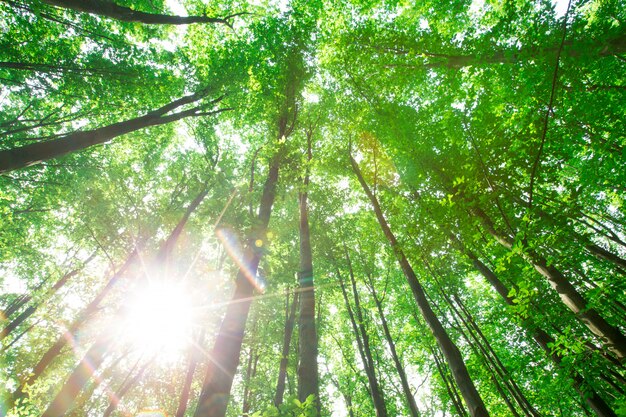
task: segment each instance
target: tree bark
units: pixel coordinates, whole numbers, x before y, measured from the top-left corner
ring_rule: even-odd
[[[7,401],[8,408],[12,407],[14,401],[26,395],[24,391],[26,387],[33,384],[44,372],[53,361],[61,352],[66,345],[74,338],[74,335],[78,330],[98,309],[101,302],[112,288],[114,288],[121,276],[135,262],[137,255],[136,248],[128,257],[120,269],[114,274],[91,302],[79,313],[77,317],[69,327],[45,353],[33,369],[29,377],[25,379],[12,395],[9,401]]]
[[[318,351],[317,329],[315,315],[315,287],[313,271],[313,264],[308,215],[308,204],[309,168],[307,164],[304,180],[304,189],[299,196],[300,222],[299,226],[300,240],[300,256],[299,287],[300,292],[299,331],[299,362],[297,370],[298,376],[298,399],[303,402],[311,395],[315,395],[316,407],[320,416],[319,377],[317,357]],[[312,159],[312,153],[311,140],[312,132],[308,131],[307,136],[307,162],[310,163]]]
[[[25,394],[24,390],[26,386],[31,385],[38,379],[74,336],[78,330],[98,309],[101,303],[108,294],[117,284],[119,280],[128,269],[133,265],[137,258],[139,253],[137,248],[127,257],[127,259],[122,266],[109,280],[105,286],[101,289],[93,300],[80,312],[78,316],[71,325],[57,340],[54,345],[49,348],[34,368],[30,375],[16,390],[7,402],[8,408],[12,406],[15,400],[22,398]],[[199,205],[202,200],[206,195],[206,188],[203,189],[188,207],[181,220],[173,230],[165,241],[161,243],[159,251],[160,256],[167,258],[180,234],[190,215]]]
[[[599,258],[610,262],[617,266],[620,272],[624,274],[626,267],[626,260],[595,244],[591,243],[585,245],[585,249],[594,255]]]
[[[369,387],[369,391],[377,417],[388,416],[383,394],[380,389],[377,377],[374,369],[373,360],[369,346],[369,339],[364,327],[359,305],[355,305],[355,310],[359,313],[358,324],[350,304],[344,282],[337,266],[336,271],[350,320],[357,343],[358,348],[364,367],[368,381]]]
[[[198,337],[196,343],[192,346],[190,351],[188,368],[187,369],[184,384],[181,393],[175,417],[184,417],[187,407],[191,391],[191,387],[193,379],[200,358],[201,350],[197,347],[201,345],[204,339],[205,332],[203,330]]]
[[[467,412],[463,406],[462,401],[457,392],[454,386],[454,381],[451,381],[445,371],[445,368],[438,354],[438,348],[431,348],[431,352],[435,361],[436,366],[444,384],[449,397],[453,405],[457,412],[458,416],[466,416]]]
[[[384,334],[386,339],[397,371],[400,378],[404,395],[406,399],[410,414],[413,417],[420,417],[420,413],[408,382],[407,376],[396,349],[395,343],[391,334],[386,317],[383,310],[381,301],[378,296],[370,275],[368,275],[370,285],[369,288],[377,308],[382,324]]]
[[[162,24],[183,25],[197,23],[214,23],[229,24],[227,18],[219,18],[204,16],[176,16],[148,13],[134,10],[128,7],[120,6],[109,0],[43,0],[44,2],[57,7],[65,8],[96,15],[103,16],[126,22],[133,22],[147,24]]]
[[[26,320],[33,314],[35,313],[40,306],[66,284],[69,279],[78,274],[82,268],[82,267],[73,270],[63,275],[51,288],[47,290],[45,294],[40,301],[32,305],[27,308],[10,322],[6,326],[0,333],[0,341],[1,341],[8,336]],[[83,267],[95,257],[96,253],[94,253],[83,263]],[[25,300],[25,303],[29,301],[32,297],[32,295],[28,295]]]
[[[209,94],[206,89],[174,101],[145,115],[99,128],[87,131],[70,133],[63,137],[49,141],[39,142],[16,148],[0,151],[0,174],[23,168],[87,148],[91,146],[101,144],[127,133],[145,128],[170,123],[188,117],[195,117],[216,114],[230,109],[222,109],[210,111],[205,111],[208,106],[219,102],[224,96],[205,104],[199,104],[192,108],[167,115],[168,113],[185,105],[197,102]]]
[[[279,372],[274,400],[274,404],[277,408],[281,403],[282,405],[285,388],[285,383],[289,358],[290,345],[294,327],[296,310],[298,303],[298,292],[295,293],[290,307],[289,302],[289,293],[287,290],[286,294],[285,317],[284,335],[281,358],[279,368]]]
[[[154,358],[153,358],[141,367],[135,375],[129,380],[125,381],[115,393],[112,397],[112,399],[107,408],[103,413],[103,417],[109,417],[117,408],[122,398],[137,384],[144,374],[152,364],[154,362]]]
[[[615,413],[610,407],[598,394],[595,390],[586,384],[582,376],[575,372],[570,372],[570,375],[573,380],[575,389],[588,406],[593,410],[598,417],[616,417]],[[515,304],[512,298],[508,296],[509,290],[505,285],[489,267],[479,260],[477,256],[463,245],[454,235],[450,234],[452,240],[458,248],[470,258],[476,268],[491,285],[502,298],[507,305],[514,306]],[[523,327],[528,327],[532,337],[552,361],[559,367],[561,367],[562,357],[559,353],[553,352],[550,347],[555,341],[553,337],[540,328],[528,323],[527,320],[522,319],[521,322]]]
[[[438,344],[447,361],[455,381],[467,406],[472,417],[484,417],[489,415],[481,398],[468,372],[461,354],[459,350],[446,332],[441,323],[432,310],[424,290],[404,253],[400,247],[384,216],[377,199],[372,193],[364,179],[357,163],[350,154],[351,165],[364,191],[368,197],[373,207],[377,218],[382,230],[393,250],[412,291],[419,309],[426,322],[433,333]]]
[[[562,301],[589,329],[595,335],[602,341],[608,349],[614,353],[621,362],[626,358],[626,338],[617,327],[611,325],[593,308],[589,308],[587,301],[560,271],[554,266],[549,264],[547,260],[530,248],[524,257],[542,276],[547,279],[550,285],[558,294]],[[513,249],[513,240],[508,236],[497,231],[491,219],[482,209],[474,206],[470,210],[479,220],[491,236],[501,245],[509,250]]]
[[[399,47],[383,47],[375,45],[369,45],[374,49],[381,52],[386,52],[397,55],[425,59],[423,64],[391,64],[386,67],[425,68],[443,68],[458,69],[470,66],[480,66],[498,64],[512,64],[533,59],[549,58],[558,54],[559,47],[538,48],[530,47],[508,50],[501,50],[485,56],[463,54],[461,50],[456,53],[437,53],[426,51],[415,50],[411,47],[403,49]],[[623,54],[626,50],[626,37],[620,36],[601,42],[603,43],[584,44],[580,42],[564,41],[563,55],[573,58],[584,56],[591,56],[602,57]]]
[[[240,267],[235,284],[236,286],[232,300],[229,304],[211,354],[212,361],[208,366],[198,404],[194,416],[199,417],[221,417],[225,416],[234,376],[239,365],[240,353],[248,315],[256,283],[256,274],[263,252],[256,246],[257,240],[265,245],[267,228],[269,223],[272,207],[275,199],[281,161],[283,157],[283,146],[273,157],[264,186],[259,209],[258,220],[244,251],[243,259],[237,261]],[[284,132],[281,128],[280,138],[284,136]]]
[[[108,335],[98,339],[88,351],[72,373],[60,391],[46,410],[41,417],[63,417],[69,409],[80,392],[85,386],[95,371],[103,362],[109,350],[111,340]]]
[[[242,414],[244,417],[247,416],[250,410],[250,396],[252,391],[250,386],[258,358],[253,347],[250,347],[247,366],[246,373],[244,381],[244,390],[243,397]]]

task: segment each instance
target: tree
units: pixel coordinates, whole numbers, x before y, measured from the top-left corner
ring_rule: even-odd
[[[413,417],[458,416],[621,416],[626,408],[624,349],[626,314],[626,221],[623,111],[626,8],[621,0],[574,2],[411,2],[299,0],[269,2],[130,0],[44,1],[0,1],[0,315],[2,416],[158,415],[236,417],[409,415]]]

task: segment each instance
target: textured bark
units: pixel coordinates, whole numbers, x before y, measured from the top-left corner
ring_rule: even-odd
[[[446,294],[446,298],[452,308],[467,330],[470,336],[495,374],[500,377],[504,386],[509,392],[522,410],[524,414],[530,417],[541,417],[537,411],[530,403],[497,355],[490,343],[483,333],[470,312],[459,297],[455,294],[451,298]]]
[[[462,401],[454,387],[454,381],[450,380],[450,379],[445,371],[444,365],[439,357],[438,348],[431,348],[431,352],[435,361],[436,366],[441,378],[444,383],[446,390],[451,401],[453,405],[457,412],[457,416],[467,416],[467,412],[463,406]]]
[[[283,401],[289,356],[291,342],[295,321],[296,310],[298,303],[298,294],[296,291],[290,306],[289,299],[289,292],[286,293],[285,318],[284,335],[278,378],[274,400],[274,404],[277,408]]]
[[[249,352],[245,378],[244,383],[243,403],[242,408],[242,415],[247,416],[250,410],[250,398],[252,390],[250,388],[251,380],[254,376],[256,367],[256,363],[260,357],[255,353],[255,349],[251,347]]]
[[[187,207],[183,215],[172,231],[165,241],[161,243],[159,250],[156,256],[156,266],[159,270],[154,273],[159,274],[167,279],[170,271],[170,259],[172,256],[175,246],[179,239],[190,217],[201,204],[209,192],[209,187],[204,185],[194,199]]]
[[[599,417],[616,417],[615,413],[610,407],[599,395],[595,390],[586,384],[582,376],[575,372],[571,372],[570,375],[574,382],[574,387],[584,401],[594,412]],[[461,249],[472,261],[477,270],[479,271],[508,305],[515,306],[513,299],[508,296],[509,290],[505,285],[489,267],[479,260],[477,256],[466,248],[451,234],[452,242],[458,244]],[[562,361],[562,357],[559,353],[553,352],[550,346],[554,344],[555,339],[543,330],[527,322],[527,320],[522,319],[521,322],[523,327],[528,327],[532,337],[552,361],[559,367]]]
[[[79,314],[71,325],[57,340],[54,345],[49,348],[34,368],[30,375],[16,390],[6,403],[10,409],[15,400],[24,397],[26,386],[31,385],[37,380],[74,337],[76,333],[92,315],[96,313],[99,308],[102,301],[117,284],[127,270],[134,264],[138,257],[138,251],[136,248],[127,258],[122,267],[112,276],[104,287],[100,290],[96,296]],[[178,225],[174,228],[166,240],[161,243],[159,252],[159,256],[167,258],[180,234],[190,215],[199,205],[206,194],[206,189],[203,189],[193,202],[189,206]],[[67,391],[71,394],[74,391]]]
[[[272,160],[261,198],[257,223],[246,246],[242,260],[238,260],[240,267],[235,283],[236,287],[231,301],[228,306],[213,348],[211,355],[212,360],[209,364],[194,417],[224,417],[227,407],[234,376],[237,370],[247,319],[255,288],[256,275],[262,252],[256,245],[256,241],[266,242],[266,234],[275,197],[283,148],[274,155]]]
[[[188,404],[194,375],[202,352],[199,349],[204,339],[205,333],[203,330],[198,337],[196,343],[192,345],[189,357],[189,362],[186,373],[183,388],[182,388],[176,413],[175,412],[175,417],[184,417]]]
[[[315,287],[313,271],[313,264],[308,216],[308,204],[307,206],[309,179],[309,170],[307,166],[304,181],[304,191],[300,193],[299,198],[300,222],[299,226],[300,242],[300,256],[299,287],[300,291],[299,332],[299,362],[297,370],[298,374],[298,399],[303,402],[311,395],[315,396],[318,415],[320,414],[319,380],[317,359],[318,351],[317,329],[315,315]],[[312,158],[311,139],[312,132],[307,132],[307,161],[310,162]]]
[[[277,134],[278,148],[272,158],[264,185],[259,206],[259,213],[244,250],[242,259],[235,259],[240,268],[236,278],[234,295],[228,306],[211,354],[212,362],[209,364],[194,417],[221,417],[225,416],[233,380],[239,364],[242,344],[247,320],[256,285],[256,275],[263,252],[256,244],[267,245],[267,231],[273,206],[276,196],[280,168],[286,151],[284,143],[293,131],[297,117],[296,94],[301,74],[292,66],[301,58],[300,51],[294,50],[286,73],[288,78],[284,93],[284,99],[280,105]]]
[[[85,386],[97,368],[101,365],[105,358],[109,348],[111,341],[108,336],[101,338],[94,343],[74,370],[60,391],[46,410],[41,417],[63,417],[67,412],[80,392]]]
[[[373,207],[377,218],[383,232],[394,251],[397,259],[408,282],[419,309],[427,324],[433,333],[438,344],[450,368],[451,372],[472,417],[483,417],[489,415],[481,398],[468,372],[461,354],[458,348],[450,338],[432,309],[427,298],[426,294],[408,260],[399,245],[384,216],[377,199],[373,194],[363,177],[356,161],[350,156],[351,165],[364,191],[368,197]]]
[[[103,417],[109,417],[117,408],[122,398],[134,387],[135,387],[144,374],[152,364],[154,362],[154,358],[142,366],[136,374],[132,378],[125,381],[119,388],[112,397],[112,399],[107,408],[103,413]]]
[[[574,286],[554,265],[550,265],[546,259],[530,248],[526,253],[525,258],[539,273],[547,279],[550,285],[558,294],[562,301],[589,329],[593,333],[603,342],[606,347],[616,355],[619,360],[624,360],[626,356],[626,338],[617,327],[610,324],[593,308],[589,308],[587,301]],[[491,236],[500,244],[509,250],[513,249],[513,239],[507,235],[497,231],[493,222],[486,213],[477,207],[472,207],[471,211],[480,221]]]
[[[183,25],[197,23],[215,23],[228,24],[228,20],[224,18],[218,18],[203,16],[175,16],[159,14],[155,14],[137,11],[127,7],[120,6],[109,0],[43,0],[44,2],[55,6],[107,17],[126,22],[133,22],[147,24],[162,24]]]
[[[626,273],[624,270],[626,269],[626,261],[620,257],[595,244],[589,243],[584,248],[594,255],[599,258],[610,262],[617,266],[621,273]]]
[[[16,148],[0,151],[0,174],[32,165],[84,149],[91,146],[101,144],[127,133],[145,128],[170,123],[188,117],[194,117],[215,114],[226,110],[205,111],[208,105],[213,105],[220,101],[223,96],[204,105],[197,105],[190,109],[167,115],[168,113],[185,105],[197,102],[208,94],[208,90],[203,90],[198,93],[183,97],[145,115],[84,132],[78,131],[57,139],[35,143]]]
[[[369,386],[368,388],[374,407],[377,417],[388,416],[386,406],[383,394],[380,389],[377,377],[374,368],[373,360],[369,346],[369,339],[367,333],[364,328],[359,305],[355,305],[355,310],[359,312],[358,322],[354,315],[347,293],[343,279],[338,268],[336,270],[346,307],[357,343],[359,353],[365,369]]]
[[[384,313],[381,301],[378,296],[371,278],[368,274],[370,284],[369,288],[376,305],[379,316],[381,319],[384,334],[388,344],[393,361],[401,381],[402,388],[409,410],[411,417],[421,417],[416,403],[415,398],[411,391],[403,364],[402,364],[396,349],[395,343],[391,334],[386,317]]]
[[[137,251],[135,250],[130,254],[125,262],[122,266],[109,280],[96,296],[78,315],[67,329],[45,353],[33,369],[30,375],[16,390],[11,397],[10,403],[8,408],[10,408],[15,400],[22,398],[25,394],[24,390],[28,386],[33,384],[43,373],[74,337],[76,333],[83,325],[98,309],[102,301],[110,290],[114,288],[118,281],[125,272],[135,261],[137,257]]]
[[[0,341],[1,341],[8,336],[33,314],[37,311],[37,309],[66,284],[68,280],[79,273],[82,267],[73,270],[65,274],[49,289],[45,293],[41,301],[30,306],[8,323],[2,331],[0,331]],[[95,252],[83,263],[83,267],[95,257]],[[25,300],[27,303],[32,297],[32,295],[28,295]]]
[[[495,51],[490,55],[479,56],[449,53],[435,53],[414,48],[389,47],[370,45],[375,50],[397,55],[424,59],[423,64],[391,64],[386,67],[402,66],[408,68],[444,68],[457,69],[470,66],[481,66],[499,64],[513,64],[527,61],[531,59],[553,59],[559,53],[560,47],[556,46],[544,48],[528,47],[527,48]],[[587,56],[603,57],[623,54],[626,50],[626,36],[619,36],[601,42],[587,43],[564,41],[562,51],[563,55],[572,58]]]

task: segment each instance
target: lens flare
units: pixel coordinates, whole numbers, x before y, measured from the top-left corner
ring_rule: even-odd
[[[145,287],[136,292],[130,299],[124,325],[124,337],[131,346],[135,352],[148,356],[154,356],[160,361],[173,361],[180,357],[191,342],[191,336],[193,324],[193,304],[191,294],[182,285],[171,282],[151,282]]]

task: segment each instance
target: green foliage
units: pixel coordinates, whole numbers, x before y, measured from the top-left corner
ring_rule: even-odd
[[[315,417],[318,415],[315,403],[316,401],[314,395],[310,395],[304,402],[300,402],[296,397],[287,397],[283,403],[279,407],[271,406],[264,411],[251,414],[251,417]]]

